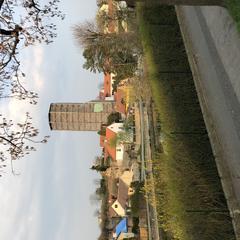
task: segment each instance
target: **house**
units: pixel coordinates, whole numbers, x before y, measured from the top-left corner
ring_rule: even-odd
[[[123,233],[127,233],[128,231],[127,222],[127,218],[123,218],[117,225],[114,232],[113,237],[114,240],[119,238],[120,234]]]
[[[111,206],[112,204],[116,199],[114,196],[110,196],[112,197],[109,197],[108,202],[108,207],[109,205],[107,214],[108,222],[108,229],[114,229],[114,228],[119,221],[121,217],[113,210]]]
[[[104,99],[108,97],[111,97],[112,95],[113,88],[112,85],[113,87],[114,78],[114,74],[112,73],[105,73],[104,76],[104,80],[103,87],[100,92],[100,97],[102,97]]]
[[[132,189],[131,184],[133,180],[133,173],[132,169],[128,170],[125,170],[121,177],[120,176],[121,181],[125,183],[126,186],[128,186],[128,196],[131,196],[134,192],[133,187]]]
[[[114,209],[110,206],[116,201],[118,193],[118,178],[117,178],[111,174],[107,177],[107,182],[108,200],[108,211],[107,215],[109,220],[109,224],[113,229],[116,225],[116,220],[118,223],[121,217],[114,211]]]
[[[109,176],[107,179],[107,187],[109,199],[109,201],[113,199],[115,200],[117,199],[118,189],[118,181],[115,177],[114,179],[114,176]]]
[[[108,97],[112,95],[112,90],[111,75],[109,73],[105,73],[107,74],[104,74],[104,97]]]
[[[118,192],[117,199],[113,202],[112,206],[111,206],[114,211],[119,215],[117,216],[122,216],[120,217],[126,216],[127,212],[129,196],[128,192],[129,188],[122,180],[120,177],[118,187]]]
[[[126,103],[125,92],[122,90],[124,89],[118,88],[116,93],[114,94],[115,106],[115,110],[120,113],[124,115],[126,115],[127,110],[126,107]]]
[[[106,134],[104,142],[104,158],[110,157],[113,161],[117,162],[118,166],[121,166],[124,158],[124,153],[125,147],[123,145],[128,144],[133,142],[133,131],[125,131],[124,128],[124,124],[122,123],[114,123],[112,124],[106,128]],[[100,144],[102,144],[101,141],[103,140],[100,140]]]
[[[114,99],[116,103],[115,104],[115,110],[120,113],[126,115],[129,109],[130,99],[132,95],[133,90],[134,91],[131,85],[130,84],[130,80],[128,79],[123,79],[119,84],[117,88],[117,90],[114,95]]]
[[[117,239],[118,240],[133,239],[135,235],[135,234],[131,232],[127,232],[127,233],[122,232]]]
[[[113,234],[113,240],[120,240],[133,238],[135,236],[134,233],[130,232],[129,233],[128,222],[128,218],[125,218],[121,219],[119,223],[117,225]]]
[[[133,173],[132,169],[128,170],[125,170],[121,176],[119,177],[118,188],[117,199],[113,202],[111,206],[115,213],[120,216],[126,216],[128,205],[129,207],[128,201],[131,195],[134,194],[134,191],[132,187],[131,188],[131,184],[133,180]]]
[[[124,151],[124,147],[123,143],[117,142],[117,137],[118,133],[123,131],[123,123],[114,123],[112,124],[106,128],[106,134],[104,142],[104,150],[105,148],[104,156],[105,158],[110,157],[111,157],[113,161],[117,161],[120,165],[123,159]]]

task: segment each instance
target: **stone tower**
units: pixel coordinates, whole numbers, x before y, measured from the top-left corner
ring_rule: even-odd
[[[49,111],[49,123],[51,130],[57,130],[80,131],[98,131],[101,129],[101,125],[107,123],[107,118],[110,113],[114,112],[114,101],[101,101],[96,100],[85,103],[51,103]]]

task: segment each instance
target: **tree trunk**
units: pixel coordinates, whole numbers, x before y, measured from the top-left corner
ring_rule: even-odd
[[[14,30],[10,30],[0,29],[0,35],[2,35],[11,36],[14,32]]]
[[[0,0],[0,11],[2,7],[2,6],[4,2],[4,0]]]
[[[15,25],[15,28],[10,30],[8,30],[0,28],[0,35],[4,35],[8,36],[15,35],[17,37],[19,36],[19,32],[23,30],[21,26],[17,25]]]

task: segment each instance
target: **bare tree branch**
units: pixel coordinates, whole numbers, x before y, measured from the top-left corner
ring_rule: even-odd
[[[48,44],[52,42],[54,37],[56,37],[56,28],[55,24],[49,22],[48,20],[55,17],[63,19],[64,15],[58,9],[59,0],[54,0],[50,1],[44,5],[40,6],[40,2],[37,0],[20,0],[16,1],[4,0],[0,0],[0,74],[0,97],[8,95],[11,97],[16,95],[18,99],[25,99],[30,98],[31,103],[36,103],[37,93],[31,94],[21,83],[22,79],[25,75],[20,68],[19,54],[18,49],[22,49],[31,45],[38,43],[43,43]],[[21,16],[17,13],[21,11]]]
[[[0,11],[2,7],[2,6],[4,2],[4,0],[0,0]]]
[[[36,150],[36,148],[31,144],[42,143],[46,143],[49,136],[46,136],[39,140],[37,138],[39,131],[33,126],[31,121],[32,119],[28,113],[26,113],[26,117],[24,122],[22,123],[13,124],[12,120],[7,121],[4,117],[0,122],[0,143],[1,148],[0,152],[0,168],[6,164],[1,164],[6,161],[11,161],[12,172],[16,172],[14,170],[12,161],[16,160],[25,156]]]

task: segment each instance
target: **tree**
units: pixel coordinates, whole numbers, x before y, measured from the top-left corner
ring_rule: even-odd
[[[124,70],[126,77],[133,75],[136,69],[137,65],[138,55],[140,51],[139,43],[135,33],[131,32],[117,33],[116,32],[106,33],[100,31],[94,22],[87,21],[80,25],[76,25],[73,29],[73,33],[75,38],[80,46],[84,47],[83,55],[86,61],[83,67],[93,72],[97,72],[112,73],[118,74]]]
[[[110,139],[109,144],[111,147],[115,147],[119,144],[121,143],[125,144],[129,144],[132,143],[133,139],[133,131],[130,129],[126,130],[124,130],[117,133],[117,135],[116,135]]]
[[[98,172],[105,172],[110,166],[110,164],[106,163],[105,164],[104,157],[98,156],[96,157],[95,158],[94,163],[90,169],[92,170],[96,170]]]
[[[129,129],[126,131],[127,130],[119,132],[117,135],[117,143],[132,143],[133,133],[131,129]]]
[[[119,122],[121,119],[121,114],[118,112],[112,112],[112,114],[111,112],[107,118],[107,124],[108,126],[115,122]]]
[[[115,2],[114,11],[110,12],[112,13],[110,15],[109,12],[105,10],[99,10],[97,14],[96,15],[96,22],[99,29],[101,29],[103,26],[108,28],[109,26],[110,28],[111,23],[117,24],[119,30],[119,26],[124,22],[126,23],[131,19],[136,17],[135,11],[134,11],[127,7],[117,3],[118,2]]]
[[[94,194],[90,195],[90,202],[93,204],[98,204],[101,200],[102,202],[105,197],[106,197],[106,193],[107,189],[106,182],[104,178],[100,178],[102,179],[97,179],[99,180],[95,183],[96,185],[97,186]]]
[[[55,32],[56,28],[55,24],[46,22],[44,19],[48,19],[54,17],[59,17],[63,19],[64,15],[58,9],[57,3],[58,5],[59,0],[53,0],[41,7],[38,0],[0,0],[0,41],[1,39],[0,48],[0,98],[13,97],[20,99],[30,98],[30,103],[36,103],[37,94],[31,91],[28,91],[21,83],[25,75],[20,69],[19,50],[34,44],[43,42],[47,44],[51,43],[53,38],[57,36]]]
[[[107,4],[108,2],[108,0],[96,0],[97,6],[100,7],[104,4]]]
[[[134,126],[134,119],[133,115],[128,115],[128,116],[123,123],[123,127],[126,132],[132,131],[132,130]]]
[[[109,167],[110,166],[105,166],[95,165],[97,166],[93,165],[91,168],[91,170],[96,170],[98,172],[105,172]]]
[[[102,126],[101,128],[97,133],[102,136],[105,136],[106,134],[106,127]]]
[[[31,152],[37,150],[32,144],[41,143],[46,143],[49,136],[45,136],[42,140],[36,140],[37,136],[38,136],[39,132],[36,128],[32,126],[31,117],[27,111],[26,117],[24,122],[14,125],[12,120],[8,120],[3,117],[0,123],[0,141],[1,145],[0,158],[0,166],[6,166],[5,162],[10,159],[11,163],[12,173],[15,174],[13,165],[13,161],[18,159],[27,155]]]

